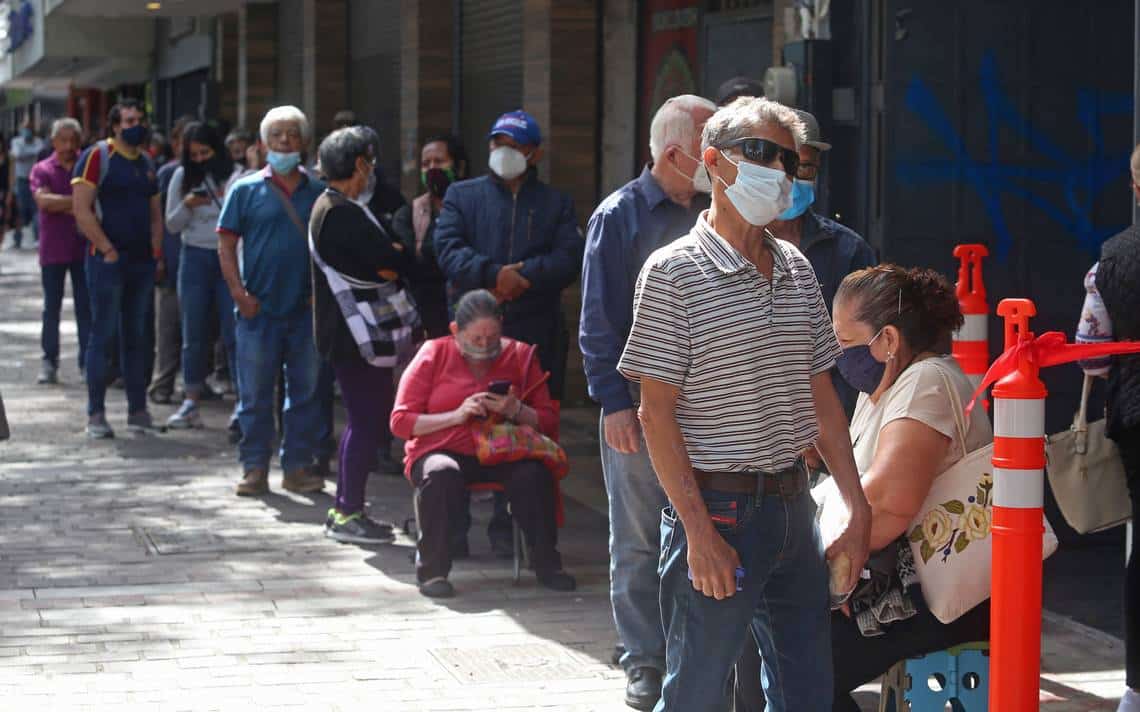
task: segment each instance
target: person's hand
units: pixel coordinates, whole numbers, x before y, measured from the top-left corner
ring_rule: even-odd
[[[809,470],[815,472],[820,470],[823,464],[820,454],[815,446],[810,446],[801,453]]]
[[[513,417],[520,409],[519,405],[521,401],[516,397],[513,385],[507,395],[500,395],[488,392],[482,394],[482,402],[486,409],[490,411],[506,418]]]
[[[871,513],[869,504],[861,498],[859,507],[851,508],[849,504],[850,515],[846,528],[826,550],[826,557],[829,562],[845,554],[849,559],[848,580],[842,590],[847,593],[855,588],[869,555],[869,548],[871,529]]]
[[[461,405],[454,411],[458,423],[462,424],[473,418],[482,418],[486,417],[487,409],[484,404],[485,393],[478,393],[472,395],[465,399]]]
[[[613,413],[606,414],[603,419],[603,425],[605,441],[610,448],[624,454],[633,454],[639,451],[641,438],[640,427],[634,408],[630,408]]]
[[[260,304],[256,297],[244,290],[242,293],[233,298],[241,316],[246,319],[252,319],[257,315],[260,309]]]
[[[116,249],[112,246],[111,248],[103,252],[103,259],[104,263],[109,264],[113,264],[119,262],[119,255]]]
[[[259,145],[256,141],[248,147],[245,153],[248,169],[256,170],[262,168],[262,157]]]
[[[689,537],[687,557],[693,588],[701,592],[706,596],[721,600],[736,595],[736,570],[740,565],[739,554],[719,534],[709,521],[708,525],[700,529],[698,534]]]
[[[519,273],[524,263],[520,262],[515,264],[505,265],[499,270],[495,287],[492,291],[500,301],[512,301],[520,296],[531,287],[531,282]]]
[[[191,209],[208,205],[213,201],[207,196],[198,195],[192,192],[186,195],[183,199],[182,202],[185,207]]]

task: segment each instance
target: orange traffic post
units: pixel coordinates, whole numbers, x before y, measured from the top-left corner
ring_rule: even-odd
[[[1018,353],[1016,366],[993,387],[994,407],[992,566],[990,690],[989,709],[1004,712],[1033,712],[1039,708],[1039,690],[1042,602],[1042,565],[1045,441],[1044,424],[1046,389],[1039,377],[1039,366],[1028,349]],[[1033,303],[1025,299],[1003,299],[996,313],[1005,319],[1005,346],[1007,350],[1034,340],[1028,320],[1037,314]]]
[[[965,374],[976,388],[980,384],[989,367],[988,320],[989,309],[982,271],[982,259],[988,256],[988,249],[982,244],[963,244],[955,247],[952,254],[960,260],[956,293],[964,319],[964,326],[953,334],[952,353]]]

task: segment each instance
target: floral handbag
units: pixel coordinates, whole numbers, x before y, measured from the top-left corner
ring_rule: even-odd
[[[476,445],[476,456],[481,464],[489,466],[526,460],[539,460],[555,475],[556,482],[569,473],[569,462],[567,454],[560,445],[531,426],[507,422],[500,416],[491,413],[487,418],[473,423],[472,430]],[[550,377],[548,372],[543,378],[528,388],[520,398],[521,403]]]
[[[950,397],[963,450],[963,458],[937,477],[919,512],[908,527],[906,535],[912,551],[923,595],[929,609],[942,623],[950,623],[990,597],[991,587],[993,471],[992,462],[993,443],[972,452],[965,451],[967,430],[963,409],[958,393],[944,371],[939,369]],[[1048,519],[1044,518],[1043,558],[1047,558],[1057,550],[1058,541]]]

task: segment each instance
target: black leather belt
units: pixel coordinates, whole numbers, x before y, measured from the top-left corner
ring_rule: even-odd
[[[797,496],[807,489],[807,474],[803,459],[798,459],[794,465],[778,472],[756,471],[726,472],[708,472],[693,468],[693,474],[699,488],[703,490],[711,490],[735,494],[756,495],[778,495],[788,498]]]

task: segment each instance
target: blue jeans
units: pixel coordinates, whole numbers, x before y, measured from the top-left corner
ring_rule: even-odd
[[[252,319],[237,317],[235,325],[238,383],[240,402],[238,416],[243,436],[238,450],[243,469],[268,468],[272,453],[274,436],[275,384],[283,366],[285,398],[280,456],[282,467],[287,471],[312,465],[316,451],[317,435],[320,428],[320,409],[316,397],[319,361],[315,345],[310,310],[299,310],[295,315],[279,318],[259,314]]]
[[[213,346],[210,336],[211,315],[216,314],[219,321],[220,332],[230,363],[231,374],[236,370],[236,360],[234,326],[234,303],[222,275],[217,250],[182,245],[177,287],[181,314],[182,336],[182,366],[184,387],[188,395],[200,396],[206,379],[208,358]]]
[[[88,395],[88,415],[105,413],[105,394],[107,386],[107,350],[118,330],[120,354],[119,365],[125,383],[129,414],[146,410],[147,360],[146,352],[149,348],[144,320],[150,312],[153,301],[155,266],[153,262],[129,262],[121,258],[116,263],[106,263],[100,254],[86,257],[86,275],[91,307],[92,326],[86,354]]]
[[[15,200],[17,212],[20,220],[20,227],[15,230],[14,237],[15,246],[19,247],[22,240],[22,228],[30,225],[37,240],[38,240],[38,230],[37,209],[28,178],[17,178],[16,183]]]
[[[638,453],[625,455],[609,447],[604,437],[604,413],[599,424],[602,464],[609,505],[610,537],[610,595],[618,636],[625,649],[621,662],[626,671],[647,666],[664,672],[666,648],[659,598],[660,582],[658,567],[660,555],[660,527],[661,513],[668,501],[650,461],[644,440]]]
[[[808,491],[787,499],[778,495],[757,496],[701,491],[719,534],[737,551],[744,571],[743,590],[720,602],[694,589],[688,578],[687,543],[684,528],[670,506],[663,511],[661,529],[661,608],[667,636],[667,665],[662,697],[655,712],[719,712],[730,709],[729,675],[745,644],[755,635],[763,659],[762,678],[770,712],[829,710],[832,703],[833,678],[827,568],[819,533],[814,521],[815,505]]]
[[[44,295],[44,308],[42,318],[41,343],[44,361],[48,362],[54,367],[59,367],[60,339],[59,331],[62,305],[67,277],[70,272],[75,317],[78,333],[78,364],[81,369],[85,368],[85,354],[90,332],[91,316],[84,261],[80,260],[72,263],[45,265],[41,267],[41,276]]]

